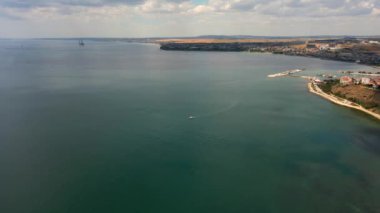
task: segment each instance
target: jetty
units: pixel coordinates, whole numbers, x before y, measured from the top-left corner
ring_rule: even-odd
[[[304,71],[306,69],[296,69],[292,70],[289,70],[282,72],[274,74],[272,74],[268,75],[269,78],[280,77],[287,76],[300,72]]]

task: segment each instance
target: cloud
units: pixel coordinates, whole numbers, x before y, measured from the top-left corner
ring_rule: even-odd
[[[15,8],[28,8],[41,7],[64,6],[74,6],[95,7],[109,6],[128,5],[137,5],[144,4],[147,0],[0,0],[0,6],[4,7]],[[167,0],[167,2],[171,2],[178,3],[190,0]]]
[[[32,0],[0,0],[0,8],[7,8],[20,9],[28,10],[36,8],[58,8],[58,11],[62,11],[62,7],[66,9],[72,7],[80,7],[84,8],[99,7],[116,7],[125,6],[132,7],[141,12],[152,13],[184,13],[184,11],[198,14],[202,13],[223,12],[247,12],[280,17],[296,16],[315,17],[346,16],[377,15],[380,8],[380,0],[211,0],[202,4],[195,4],[188,0]]]
[[[282,17],[291,16],[319,17],[342,16],[351,16],[370,15],[376,10],[380,9],[380,0],[266,0],[210,0],[210,4],[215,10],[220,11],[247,12],[251,12],[266,15]]]
[[[13,21],[17,21],[22,20],[22,17],[16,15],[12,15],[12,14],[5,11],[0,10],[0,19],[5,19]]]
[[[142,4],[136,7],[135,9],[140,12],[147,13],[182,13],[187,11],[191,9],[193,6],[189,1],[178,2],[170,1],[146,0],[143,4]]]
[[[35,36],[40,35],[62,35],[73,36],[77,34],[84,35],[104,35],[121,36],[125,35],[152,36],[161,35],[165,36],[176,35],[213,34],[256,34],[260,35],[277,34],[313,34],[318,34],[316,30],[320,33],[325,34],[332,32],[345,34],[351,32],[374,34],[380,34],[380,29],[378,25],[380,17],[380,0],[209,0],[205,1],[189,0],[0,0],[0,23],[8,30],[0,32],[0,36],[19,34],[17,35],[29,34]]]
[[[207,13],[215,11],[214,10],[214,8],[210,6],[204,5],[198,5],[196,6],[190,10],[188,11],[195,14]]]
[[[376,16],[380,16],[380,8],[378,9],[379,8],[374,8],[372,12],[372,15]]]
[[[132,5],[140,4],[144,2],[144,0],[0,0],[0,5],[4,7],[17,8],[28,8],[41,7],[64,6],[79,6],[94,7],[115,5],[119,5],[123,4]]]

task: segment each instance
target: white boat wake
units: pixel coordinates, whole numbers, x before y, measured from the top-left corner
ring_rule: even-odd
[[[191,119],[202,118],[214,116],[227,112],[236,107],[239,103],[238,101],[235,101],[233,102],[229,105],[226,107],[222,108],[219,110],[212,112],[199,115],[195,116],[196,115],[192,115],[188,116],[188,119]]]

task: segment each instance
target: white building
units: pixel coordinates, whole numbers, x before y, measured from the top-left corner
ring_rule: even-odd
[[[374,41],[372,40],[368,42],[371,44],[380,44],[380,42],[378,41]]]
[[[367,77],[363,77],[362,79],[361,77],[361,84],[365,85],[369,85],[373,84],[373,80]]]
[[[330,49],[329,44],[319,44],[316,46],[320,49],[318,50],[326,50]]]

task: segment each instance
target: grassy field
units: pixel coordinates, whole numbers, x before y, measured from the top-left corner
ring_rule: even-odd
[[[333,85],[331,88],[331,92],[336,95],[341,97],[359,104],[368,109],[370,109],[378,113],[380,113],[380,91],[364,86],[360,85],[348,85],[344,86],[337,84],[338,85]]]

